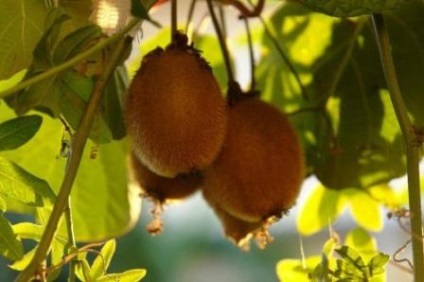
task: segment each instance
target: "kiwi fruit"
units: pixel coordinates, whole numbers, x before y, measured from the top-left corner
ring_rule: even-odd
[[[211,206],[220,208],[227,214],[244,222],[257,223],[266,221],[271,218],[279,218],[295,204],[304,175],[304,161],[301,146],[295,131],[286,116],[275,107],[256,98],[249,97],[235,102],[233,106],[229,111],[229,121],[226,139],[220,154],[211,166],[204,171],[203,195]]]
[[[133,175],[136,181],[140,186],[143,195],[147,197],[163,203],[174,200],[181,200],[191,195],[198,190],[202,183],[202,178],[200,174],[196,172],[189,174],[180,174],[173,178],[167,178],[156,174],[150,170],[138,160],[134,153],[131,153],[130,159]]]
[[[193,173],[186,175],[179,175],[173,178],[168,178],[158,175],[151,171],[138,159],[134,153],[130,153],[130,161],[131,174],[135,182],[140,186],[141,192],[141,196],[149,199],[155,204],[151,212],[153,216],[153,220],[148,224],[147,229],[151,234],[157,234],[161,232],[163,228],[163,225],[161,220],[161,216],[163,212],[163,204],[173,201],[181,200],[191,195],[197,191],[202,184],[202,176],[198,173]]]
[[[236,245],[242,249],[246,251],[250,249],[250,240],[255,238],[257,244],[260,248],[264,248],[266,244],[272,241],[273,239],[270,235],[267,229],[269,225],[273,221],[265,220],[267,221],[249,222],[245,221],[235,217],[229,214],[222,209],[218,206],[213,206],[213,210],[221,222],[224,230],[225,236]]]
[[[132,142],[132,148],[137,158],[153,172],[159,175],[172,178],[179,174],[203,169],[210,165],[220,151],[226,134],[228,116],[226,103],[221,94],[220,88],[208,64],[194,47],[187,45],[187,37],[181,33],[177,33],[175,41],[164,49],[158,48],[152,51],[143,58],[141,66],[131,83],[126,100],[125,119],[127,132]]]

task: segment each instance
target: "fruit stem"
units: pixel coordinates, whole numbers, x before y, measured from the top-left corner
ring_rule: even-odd
[[[189,13],[188,11],[187,17],[185,29],[185,34],[187,34],[189,30],[190,24],[192,20],[195,8],[197,1],[198,0],[192,0],[189,9]]]
[[[228,78],[228,82],[229,84],[235,82],[229,53],[225,39],[221,30],[216,16],[214,12],[212,4],[212,0],[206,0],[207,3],[210,15],[217,35],[224,61],[227,73]]]
[[[250,61],[251,73],[251,83],[250,90],[251,92],[255,91],[256,86],[255,69],[255,62],[253,46],[253,42],[248,18],[243,18],[243,20],[245,24],[246,31],[248,43],[248,48]]]
[[[177,0],[171,0],[171,42],[174,43],[175,43],[175,39],[177,32]]]
[[[222,34],[225,40],[228,36],[227,23],[226,24],[225,12],[222,6],[223,5],[219,5],[218,7],[219,15],[220,25]]]
[[[59,221],[68,203],[68,199],[77,173],[82,156],[92,123],[97,113],[97,108],[104,90],[106,84],[116,67],[119,63],[127,41],[123,40],[126,32],[119,33],[122,39],[118,42],[105,66],[103,73],[97,78],[96,83],[83,117],[75,133],[71,147],[71,152],[63,181],[57,198],[41,239],[37,248],[34,256],[30,263],[22,273],[18,276],[17,281],[25,282],[30,281],[31,277],[43,272],[41,264],[45,260],[50,249],[51,243],[56,232]],[[124,30],[130,30],[138,20],[131,22]]]
[[[420,181],[419,165],[420,155],[420,148],[422,144],[418,140],[414,126],[408,115],[407,109],[404,103],[398,82],[394,63],[391,51],[389,34],[382,15],[380,14],[373,14],[372,19],[381,61],[389,92],[390,97],[403,135],[406,147],[407,167],[409,202],[411,214],[411,235],[413,252],[414,272],[414,277],[415,281],[424,281],[424,257],[422,235],[421,208]]]

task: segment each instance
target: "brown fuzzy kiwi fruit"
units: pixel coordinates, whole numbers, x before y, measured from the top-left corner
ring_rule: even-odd
[[[141,195],[153,201],[154,206],[151,212],[153,216],[153,220],[148,224],[147,229],[151,234],[157,234],[161,232],[163,228],[161,217],[163,210],[163,204],[175,200],[181,200],[191,195],[197,191],[202,184],[202,176],[198,173],[193,173],[186,175],[179,175],[174,178],[168,178],[158,175],[151,171],[144,165],[140,162],[134,153],[131,153],[130,158],[130,165],[133,179],[139,184],[141,191]]]
[[[167,201],[183,199],[191,195],[199,189],[202,184],[202,178],[200,173],[195,172],[187,175],[181,174],[173,178],[168,178],[158,175],[150,170],[138,160],[134,153],[131,153],[130,159],[133,175],[142,190],[142,194],[145,196],[163,203]]]
[[[219,156],[209,168],[204,171],[205,181],[203,188],[204,198],[213,206],[218,206],[230,215],[246,222],[256,223],[274,217],[279,218],[285,212],[291,208],[297,198],[304,175],[304,161],[300,143],[296,134],[287,117],[274,107],[256,98],[247,98],[236,102],[229,112],[229,124],[225,143]]]
[[[133,149],[138,158],[154,173],[167,177],[173,177],[181,173],[187,173],[207,167],[216,157],[221,149],[225,136],[227,125],[227,107],[217,82],[213,75],[210,67],[197,50],[187,44],[187,36],[178,33],[175,43],[169,45],[165,50],[158,48],[144,57],[140,68],[131,83],[126,101],[126,107],[125,118],[127,131],[132,140]]]
[[[213,209],[215,213],[221,222],[223,226],[224,232],[227,238],[239,247],[244,250],[249,250],[250,246],[250,241],[252,238],[256,240],[257,243],[260,248],[264,248],[266,244],[273,240],[269,233],[267,229],[269,225],[267,221],[252,222],[248,222],[237,218],[229,214],[222,209],[218,206],[214,206]]]

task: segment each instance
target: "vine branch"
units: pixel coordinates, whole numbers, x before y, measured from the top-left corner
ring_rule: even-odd
[[[71,152],[67,169],[57,198],[43,234],[34,256],[31,262],[23,272],[17,278],[17,282],[27,282],[35,275],[42,273],[42,263],[45,259],[50,249],[51,243],[56,232],[59,221],[68,203],[68,199],[76,176],[91,126],[96,114],[96,110],[102,95],[104,88],[106,84],[120,60],[125,44],[125,40],[120,40],[111,55],[102,74],[98,78],[83,117],[79,126],[75,133],[71,148]],[[122,37],[134,26],[138,23],[137,18],[128,24],[124,30],[116,35],[114,41]]]
[[[420,180],[419,170],[420,150],[421,143],[418,139],[412,122],[409,118],[402,96],[397,78],[395,67],[391,51],[389,34],[382,15],[373,13],[372,18],[381,60],[390,96],[405,142],[406,146],[407,168],[408,184],[409,202],[411,214],[411,233],[417,236],[411,236],[414,268],[414,277],[415,281],[424,281],[424,258],[422,234]]]

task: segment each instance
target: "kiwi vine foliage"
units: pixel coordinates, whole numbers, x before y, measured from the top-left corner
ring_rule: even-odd
[[[322,183],[302,206],[298,224],[301,234],[309,235],[321,230],[340,215],[346,206],[352,206],[353,215],[361,229],[356,229],[344,240],[345,244],[360,249],[352,238],[363,238],[367,242],[361,254],[371,250],[377,255],[376,242],[363,230],[376,231],[382,229],[381,205],[394,210],[406,204],[405,193],[396,194],[387,183],[392,179],[405,174],[405,151],[400,130],[388,95],[370,20],[366,14],[388,9],[385,16],[392,41],[392,49],[402,92],[410,114],[418,128],[424,127],[423,95],[424,51],[424,5],[422,1],[324,1],[303,0],[285,3],[266,19],[269,31],[289,58],[306,89],[305,98],[293,74],[283,60],[261,24],[254,25],[255,43],[260,48],[261,58],[257,65],[257,83],[263,99],[277,106],[288,113],[302,140],[308,165],[308,173],[317,177]],[[109,53],[113,46],[88,59],[90,63],[82,64],[33,85],[0,101],[0,239],[0,254],[10,260],[21,262],[13,265],[17,271],[22,270],[28,255],[24,255],[22,239],[39,240],[64,174],[66,158],[59,156],[68,150],[67,143],[71,138],[57,117],[62,116],[73,129],[77,126],[94,85],[94,78],[102,68],[102,56]],[[82,242],[92,242],[122,235],[133,227],[139,216],[140,201],[136,192],[128,196],[126,160],[128,150],[122,118],[122,101],[128,82],[127,70],[121,65],[116,70],[104,96],[72,191],[72,206],[76,239]],[[90,1],[59,1],[61,9],[48,9],[44,1],[0,0],[0,30],[5,30],[0,36],[0,92],[24,79],[35,76],[62,63],[91,46],[101,35],[100,28],[88,22]],[[209,61],[224,90],[226,82],[222,58],[217,55],[217,40],[210,35],[196,34],[196,45]],[[63,223],[53,243],[52,261],[59,264],[66,244],[66,229]],[[11,224],[3,214],[7,211],[35,215],[38,224],[26,223]],[[167,36],[166,29],[150,40],[141,41],[142,53],[146,53]],[[301,262],[293,261],[278,265],[285,271],[277,271],[280,277]],[[318,258],[311,258],[311,272],[315,272]],[[338,16],[365,15],[357,18],[332,17],[319,12]],[[335,247],[327,247],[326,255],[330,257]],[[331,208],[323,212],[322,205],[328,203]],[[109,244],[103,252],[113,253]],[[367,264],[373,257],[363,257]],[[114,214],[109,217],[98,217],[103,214]],[[148,7],[151,1],[141,1]],[[95,159],[89,157],[98,150]],[[367,200],[369,205],[360,207]]]

